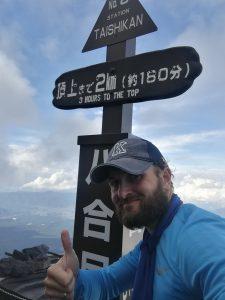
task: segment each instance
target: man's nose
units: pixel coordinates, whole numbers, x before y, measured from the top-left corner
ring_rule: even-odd
[[[127,181],[126,180],[122,180],[119,186],[118,191],[118,197],[122,198],[123,199],[127,198],[131,193],[132,195],[132,188],[131,184]]]

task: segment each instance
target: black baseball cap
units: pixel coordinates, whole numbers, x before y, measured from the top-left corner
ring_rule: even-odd
[[[151,166],[156,165],[162,168],[168,165],[167,164],[163,156],[159,150],[155,145],[148,141],[144,139],[137,137],[132,137],[121,140],[116,143],[110,151],[108,158],[106,162],[99,165],[92,169],[91,174],[91,178],[94,182],[99,183],[105,181],[108,177],[110,168],[116,168],[121,170],[127,173],[135,175],[139,175],[143,173]]]

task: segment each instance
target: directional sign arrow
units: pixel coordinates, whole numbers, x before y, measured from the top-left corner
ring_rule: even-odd
[[[105,5],[90,35],[82,51],[83,52],[89,51],[94,49],[113,44],[155,31],[158,29],[146,11],[138,0],[107,0]]]
[[[63,74],[56,80],[53,92],[53,105],[58,108],[63,109],[69,109],[84,108],[111,105],[138,102],[150,100],[158,100],[177,96],[183,93],[191,87],[195,78],[200,75],[202,68],[198,54],[193,47],[176,47],[158,51],[146,53],[116,61],[103,63],[72,71]]]

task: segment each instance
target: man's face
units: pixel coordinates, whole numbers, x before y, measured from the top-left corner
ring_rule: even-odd
[[[146,227],[153,229],[165,213],[168,207],[169,199],[170,198],[166,190],[165,185],[166,185],[163,174],[164,171],[154,167],[150,167],[146,172],[141,175],[132,175],[121,171],[117,169],[111,169],[108,181],[110,186],[112,202],[114,203],[115,209],[120,222],[130,229]]]

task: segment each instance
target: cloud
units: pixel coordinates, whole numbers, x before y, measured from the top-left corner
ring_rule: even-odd
[[[37,111],[34,101],[43,104],[43,99],[37,98],[37,89],[40,94],[45,92],[44,86],[49,79],[48,75],[43,80],[43,70],[50,73],[53,79],[58,76],[58,70],[72,69],[71,62],[76,68],[92,62],[102,61],[105,54],[105,48],[102,52],[94,51],[80,55],[79,53],[96,21],[105,1],[86,1],[84,6],[82,1],[62,0],[46,1],[43,5],[42,1],[27,1],[21,0],[17,5],[19,13],[15,12],[15,4],[4,0],[0,4],[0,14],[7,16],[6,12],[14,12],[14,21],[8,18],[1,18],[0,41],[0,65],[2,77],[0,82],[1,100],[0,125],[7,126],[34,126],[37,131],[42,130],[36,140],[28,138],[25,143],[25,138],[16,136],[1,140],[0,151],[0,167],[5,171],[0,176],[0,188],[10,188],[31,190],[60,189],[76,186],[76,175],[79,157],[79,148],[76,144],[77,135],[100,133],[102,115],[100,110],[71,111],[67,112],[54,110],[54,113],[47,108],[42,117],[38,116],[40,123],[33,125]],[[211,175],[212,165],[208,166],[206,155],[210,161],[219,160],[221,156],[217,155],[212,156],[209,152],[214,146],[223,150],[221,143],[224,139],[224,131],[219,129],[224,127],[224,93],[223,78],[225,45],[224,26],[224,12],[219,5],[223,5],[223,1],[190,0],[184,3],[180,0],[162,1],[140,0],[150,14],[157,11],[157,8],[163,9],[163,18],[175,18],[177,28],[169,46],[187,44],[195,47],[200,54],[204,70],[191,89],[182,96],[168,100],[147,102],[134,105],[134,121],[133,132],[137,134],[153,140],[165,154],[172,157],[172,163],[179,167],[183,167],[184,175],[178,175],[177,185],[187,194],[186,186],[205,193],[207,186],[222,182],[219,177]],[[203,167],[203,159],[206,167],[192,178],[188,178],[188,174],[194,174],[194,169]],[[185,17],[185,21],[180,28],[178,21]],[[223,192],[223,184],[216,187]],[[33,79],[28,80],[27,70],[32,72],[28,75]],[[35,26],[29,26],[30,19]],[[40,89],[33,87],[37,83]],[[217,127],[219,120],[222,127]],[[225,168],[221,162],[221,170]],[[206,146],[208,151],[203,151]],[[204,172],[209,175],[204,177]],[[48,59],[43,61],[43,57]]]
[[[206,0],[192,0],[184,2],[177,0],[166,1],[160,1],[160,4],[168,13],[170,15],[177,20],[178,19],[182,18],[183,15],[185,15],[185,21],[188,22],[192,21],[193,16],[195,17],[199,14],[212,18],[215,11],[219,13],[222,13],[222,8],[223,10],[225,4],[223,0],[219,0],[215,1],[211,0],[204,1]],[[155,0],[155,3],[159,1]]]
[[[61,112],[54,121],[55,127],[45,135],[35,139],[31,139],[29,144],[29,138],[25,143],[11,144],[7,147],[7,159],[6,172],[9,168],[14,175],[13,179],[11,172],[7,172],[8,176],[4,183],[4,189],[10,189],[43,190],[58,190],[75,188],[76,186],[79,157],[79,148],[77,145],[77,135],[96,134],[100,131],[101,120],[99,115],[92,116],[88,116],[83,112],[77,111],[68,115],[67,112]],[[1,182],[1,178],[4,174],[0,174],[0,184]]]
[[[16,176],[14,167],[12,166],[11,165],[9,161],[9,149],[10,148],[6,147],[5,142],[3,139],[1,139],[0,144],[0,170],[1,168],[0,177],[0,188],[1,190],[5,188],[6,186],[13,185],[17,179],[17,176]],[[10,177],[10,182],[9,180]]]
[[[49,70],[54,71],[53,67],[48,69],[45,74],[46,78],[43,81],[43,67],[48,68],[43,56],[51,63],[58,59],[57,66],[63,61],[63,56],[67,58],[70,65],[73,58],[68,54],[68,49],[75,49],[80,41],[80,34],[74,35],[76,27],[81,31],[86,29],[85,25],[89,17],[88,13],[84,17],[82,11],[90,9],[93,15],[96,4],[91,1],[87,6],[82,3],[70,0],[55,0],[53,6],[51,0],[44,3],[37,1],[22,1],[12,5],[10,1],[2,0],[0,4],[0,87],[1,99],[0,122],[1,133],[0,158],[0,165],[4,171],[0,176],[0,189],[17,189],[29,183],[35,182],[36,186],[44,186],[44,182],[50,180],[54,174],[72,174],[76,173],[79,157],[79,148],[76,144],[77,135],[88,134],[95,134],[99,132],[101,123],[99,110],[92,110],[93,116],[86,111],[67,112],[54,110],[50,117],[49,106],[44,103],[46,109],[42,115],[38,115],[36,103],[42,104],[45,85],[48,81]],[[28,127],[39,133],[37,138],[32,137],[24,138]],[[13,15],[13,19],[6,16]]]
[[[23,51],[26,47],[26,42],[23,33],[23,31],[20,24],[15,21],[14,20],[6,25],[3,21],[2,23],[3,15],[0,22],[0,51],[6,54],[7,54],[8,59],[9,58],[21,66],[26,61],[26,57]]]
[[[35,170],[38,170],[42,172],[42,167],[40,170],[41,164],[41,159],[39,155],[37,154],[39,153],[38,148],[38,144],[18,145],[14,144],[10,144],[9,147],[9,159],[10,165],[21,170],[25,169],[26,170],[31,172],[35,172]]]
[[[188,174],[184,176],[183,176],[182,180],[176,183],[175,188],[175,192],[179,194],[185,202],[212,202],[214,201],[222,203],[225,201],[225,185],[224,181],[217,179],[210,178],[205,175],[202,174],[201,177],[197,176],[194,174]]]
[[[4,53],[0,51],[0,91],[1,97],[0,122],[0,126],[13,125],[23,125],[35,120],[37,116],[37,112],[36,107],[33,100],[36,92],[29,81],[23,76],[20,70],[17,66],[15,62],[8,57]]]
[[[200,55],[203,66],[203,72],[200,76],[197,89],[204,93],[209,92],[214,95],[218,91],[218,87],[222,88],[224,87],[223,72],[225,65],[224,53],[225,49],[225,30],[224,26],[225,20],[225,16],[224,12],[225,6],[225,1],[205,1],[205,5],[204,9],[193,13],[188,17],[189,21],[185,29],[176,38],[171,44],[171,46],[184,45],[188,43],[196,49]],[[210,14],[206,13],[206,9],[210,10]],[[223,10],[221,5],[223,2]],[[202,101],[204,101],[203,97]]]
[[[1,139],[0,152],[0,169],[5,171],[0,174],[0,189],[3,190],[12,189],[20,184],[24,178],[23,174],[19,167],[15,167],[13,163],[12,164],[13,157],[11,157],[12,152],[12,148],[9,141],[11,139],[9,134],[23,127],[28,126],[33,129],[37,125],[38,117],[39,117],[37,107],[35,103],[36,90],[28,79],[24,75],[21,69],[22,62],[25,61],[21,48],[19,36],[21,36],[19,29],[11,24],[10,28],[1,27],[0,34],[0,92],[1,98],[0,121],[0,135]]]
[[[173,14],[178,18],[185,18],[185,22],[182,21],[178,34],[173,34],[173,40],[170,41],[169,47],[185,45],[194,47],[200,55],[200,59],[203,66],[203,72],[195,81],[192,87],[186,92],[178,97],[156,101],[151,101],[135,104],[134,115],[134,132],[141,132],[145,135],[149,134],[160,134],[165,132],[165,129],[168,133],[177,132],[180,130],[193,130],[198,127],[201,130],[210,130],[224,127],[224,114],[225,108],[224,85],[224,77],[225,61],[224,57],[225,49],[225,16],[224,12],[225,6],[225,1],[196,1],[187,1],[184,3],[178,0],[156,2],[158,6],[163,6],[163,11],[167,10],[167,17],[166,22],[175,22],[169,14]],[[180,23],[177,19],[176,27]]]
[[[164,133],[161,137],[155,132],[148,133],[147,129],[143,137],[151,141],[156,145],[157,145],[165,157],[174,175],[175,191],[177,193],[182,197],[185,202],[194,202],[199,205],[199,201],[203,203],[203,207],[213,209],[209,204],[212,203],[217,202],[218,206],[225,203],[225,166],[224,155],[225,147],[224,143],[225,137],[225,130],[217,130],[194,132],[187,134],[168,134]]]
[[[92,28],[88,27],[97,20],[96,10],[100,7],[104,5],[104,2],[100,3],[95,1],[86,1],[84,6],[82,1],[64,0],[54,0],[54,5],[52,5],[52,1],[46,1],[43,6],[43,1],[30,1],[28,2],[23,0],[21,3],[21,7],[35,22],[38,29],[37,36],[40,40],[41,45],[40,48],[42,54],[44,53],[45,57],[52,59],[50,55],[52,52],[58,59],[68,57],[68,49],[72,49],[77,51],[81,50],[81,40],[85,41],[85,36],[87,39]]]
[[[199,145],[203,145],[208,143],[211,144],[213,140],[214,144],[215,143],[225,139],[225,130],[221,129],[215,130],[209,130],[205,131],[199,130],[194,129],[193,132],[184,134],[169,134],[159,136],[155,130],[151,128],[151,124],[146,124],[145,119],[142,124],[137,124],[133,127],[135,127],[134,134],[141,136],[153,141],[162,151],[167,153],[184,151],[188,146]],[[222,146],[221,150],[224,148]]]
[[[53,37],[47,37],[42,40],[40,45],[40,49],[43,55],[50,61],[54,61],[58,58],[60,51],[60,45],[59,40]]]
[[[225,138],[225,130],[217,130],[215,131],[198,132],[194,133],[179,135],[170,135],[166,137],[158,138],[154,138],[154,140],[161,150],[168,153],[171,152],[175,152],[182,151],[189,146],[195,144],[211,143],[212,139],[215,143],[216,140],[220,140]]]
[[[37,191],[42,190],[40,191],[49,190],[66,190],[71,189],[76,190],[76,188],[74,174],[68,173],[64,170],[60,170],[53,174],[52,174],[48,177],[44,177],[38,176],[35,180],[22,185],[21,189],[24,190],[33,190]]]

